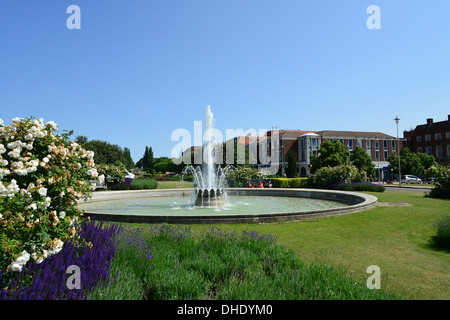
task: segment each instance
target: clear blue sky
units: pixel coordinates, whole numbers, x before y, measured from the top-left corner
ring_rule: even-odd
[[[193,130],[194,121],[204,120],[207,105],[211,105],[218,129],[270,129],[275,126],[281,129],[379,131],[396,136],[395,115],[400,117],[400,132],[426,122],[426,117],[442,122],[450,112],[450,1],[360,0],[131,0],[124,1],[85,0],[1,0],[0,7],[0,116],[8,125],[12,118],[33,116],[57,122],[61,129],[74,130],[74,136],[82,135],[130,148],[135,162],[141,157],[146,146],[152,146],[155,156],[168,156],[177,142],[171,142],[171,133],[178,128]],[[73,3],[81,8],[81,30],[68,30],[66,8]],[[381,30],[369,30],[366,25],[368,5],[377,4],[381,10]]]

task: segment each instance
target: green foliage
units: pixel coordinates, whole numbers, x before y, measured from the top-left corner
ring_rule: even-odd
[[[296,178],[297,176],[297,158],[294,152],[290,151],[288,155],[288,167],[286,173],[287,177],[290,178]]]
[[[145,170],[150,170],[153,168],[154,164],[154,158],[152,148],[146,146],[144,154],[142,160],[142,168]]]
[[[132,190],[151,189],[156,189],[158,186],[158,184],[157,180],[153,179],[134,179],[130,184],[130,189]]]
[[[273,188],[306,188],[311,187],[311,179],[309,178],[272,178],[271,180]]]
[[[107,183],[114,183],[121,182],[125,181],[125,177],[127,174],[127,170],[124,165],[120,162],[116,162],[115,164],[101,164],[97,166],[97,170],[99,174],[103,174]]]
[[[363,171],[365,171],[367,175],[371,175],[375,174],[375,167],[373,163],[371,158],[365,149],[360,146],[358,146],[351,152],[350,157],[350,163],[355,166],[358,170]]]
[[[332,189],[336,189],[340,183],[351,182],[362,182],[368,180],[365,172],[358,171],[356,167],[352,165],[339,165],[341,166],[329,167],[323,167],[319,169],[314,173],[313,178],[313,185],[322,188]]]
[[[446,214],[448,215],[443,216],[439,219],[437,221],[433,226],[436,231],[436,233],[431,239],[434,244],[438,247],[450,250],[450,214]]]
[[[427,155],[423,153],[413,153],[407,148],[403,148],[401,152],[400,160],[401,170],[402,174],[410,174],[420,176],[424,175],[426,170],[437,164],[433,155]],[[389,166],[396,175],[399,171],[398,164],[398,157],[395,153],[391,153],[388,158]]]
[[[384,192],[386,188],[384,186],[380,185],[373,184],[368,182],[357,182],[355,183],[340,183],[337,187],[338,190],[351,191],[363,191],[380,192]]]
[[[331,141],[327,140],[321,143],[318,156],[312,155],[310,162],[312,167],[310,171],[314,172],[322,167],[332,167],[344,165],[347,165],[349,161],[350,153],[346,148],[339,140],[335,140]]]
[[[428,196],[436,198],[443,198],[450,199],[450,168],[443,166],[435,165],[437,166],[433,166],[426,171],[426,175],[430,177],[435,177],[435,188],[431,190]]]
[[[255,168],[248,167],[244,166],[238,166],[233,170],[228,170],[226,174],[227,182],[229,187],[244,187],[249,179],[262,179],[263,177],[261,171]]]
[[[98,140],[91,140],[90,142],[86,136],[77,136],[75,141],[81,145],[86,149],[94,152],[94,160],[96,164],[113,164],[118,161],[124,164],[126,168],[131,169],[134,167],[134,163],[131,157],[129,148],[122,148],[115,144],[110,144],[109,142]]]
[[[353,280],[337,269],[320,264],[307,265],[300,260],[293,251],[276,244],[276,237],[249,230],[239,232],[214,227],[196,232],[189,228],[162,224],[158,226],[139,227],[129,232],[131,238],[137,243],[136,250],[125,250],[123,245],[112,261],[112,265],[120,264],[136,286],[136,294],[143,294],[140,299],[167,300],[190,299],[195,300],[240,300],[244,299],[255,300],[268,299],[275,300],[292,299],[296,300],[315,299],[395,299],[395,296],[382,290],[369,290],[365,282]],[[122,300],[120,289],[124,289],[124,296],[134,297],[132,290],[127,283],[127,277],[119,277],[112,288],[101,289],[106,294],[101,298]],[[145,259],[151,246],[151,260]],[[127,243],[128,239],[124,237],[123,244]],[[139,250],[139,246],[146,250]]]

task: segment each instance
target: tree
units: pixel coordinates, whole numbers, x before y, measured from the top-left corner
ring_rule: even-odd
[[[294,152],[290,151],[288,155],[288,167],[286,173],[287,177],[290,178],[296,178],[297,176],[297,158]]]
[[[125,147],[124,150],[124,154],[123,163],[127,169],[132,169],[134,166],[134,162],[132,158],[131,157],[130,149],[129,149]]]
[[[146,146],[145,151],[143,157],[140,161],[141,165],[144,170],[150,170],[153,168],[154,164],[154,160],[152,148]]]
[[[331,141],[327,140],[322,143],[320,147],[318,156],[312,154],[310,162],[312,167],[310,171],[314,172],[321,167],[328,166],[332,167],[336,166],[345,165],[349,163],[349,159],[350,153],[346,148],[339,140],[335,140]]]
[[[401,170],[402,174],[423,175],[425,168],[421,161],[421,157],[417,153],[413,153],[407,148],[403,148],[401,152],[400,160]],[[390,167],[393,171],[393,173],[398,175],[399,170],[398,165],[398,155],[392,153],[387,159]]]
[[[82,146],[86,149],[94,152],[94,160],[96,164],[113,164],[118,161],[125,164],[126,168],[131,169],[134,167],[134,163],[132,159],[130,154],[130,150],[127,148],[122,149],[119,145],[109,143],[109,142],[98,140],[90,140],[90,142],[86,136],[77,136],[75,142]]]
[[[375,174],[375,167],[373,163],[371,158],[364,148],[360,147],[362,146],[357,146],[350,154],[350,163],[356,167],[359,170],[365,171],[367,175],[371,175]]]

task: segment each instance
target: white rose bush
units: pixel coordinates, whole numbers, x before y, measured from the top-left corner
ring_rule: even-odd
[[[76,237],[77,227],[81,222],[83,213],[77,208],[77,200],[92,196],[92,186],[88,180],[97,178],[98,174],[93,161],[93,152],[84,150],[81,146],[69,139],[71,132],[57,133],[59,127],[52,121],[44,123],[43,119],[30,118],[16,118],[7,126],[0,118],[0,270],[8,272],[20,272],[30,259],[39,264],[48,257],[57,253],[62,249],[66,240]]]

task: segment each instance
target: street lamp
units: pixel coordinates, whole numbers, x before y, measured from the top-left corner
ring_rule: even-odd
[[[399,119],[397,115],[395,119],[394,119],[397,125],[397,140],[398,158],[399,176],[399,187],[401,187],[401,173],[400,156],[400,146],[399,141],[398,128],[398,124],[400,119]]]

